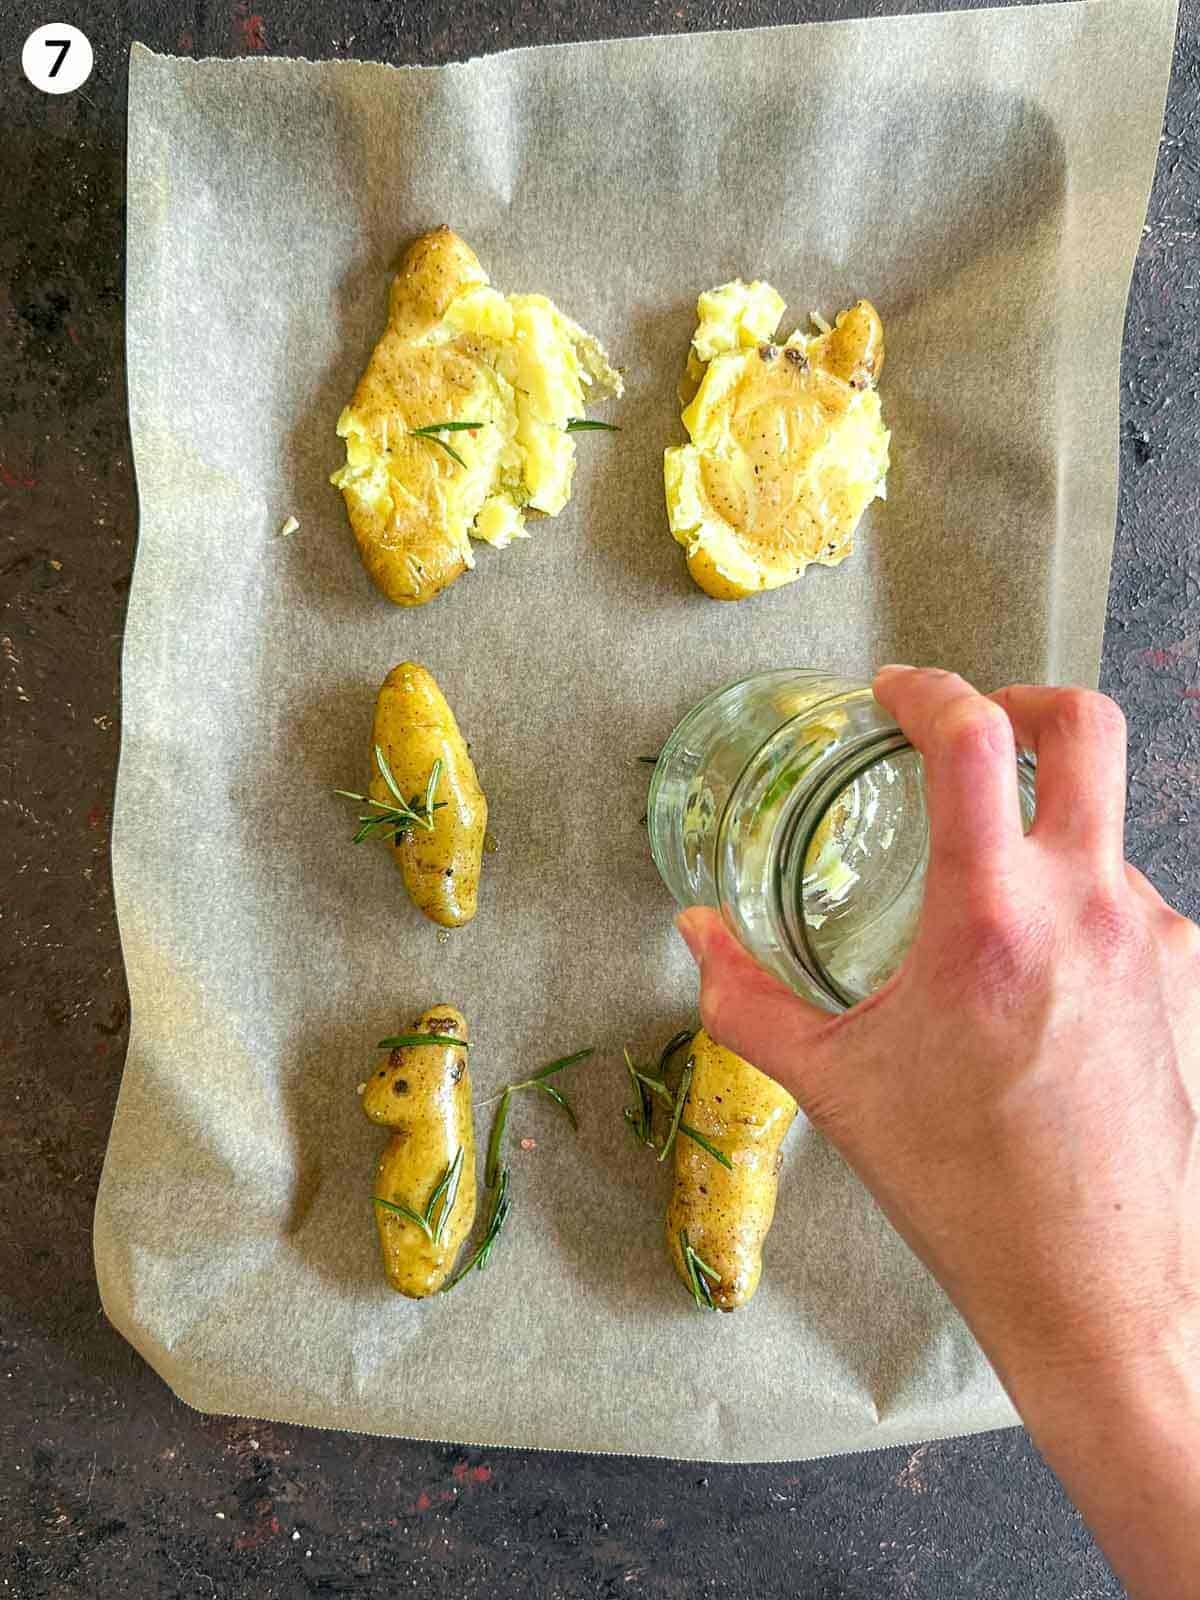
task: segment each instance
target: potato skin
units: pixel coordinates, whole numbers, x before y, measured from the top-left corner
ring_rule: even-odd
[[[456,1199],[439,1244],[432,1243],[415,1224],[377,1204],[374,1209],[385,1270],[391,1287],[409,1298],[423,1298],[440,1290],[473,1223],[476,1205],[475,1151],[467,1051],[446,1045],[396,1047],[385,1065],[373,1074],[361,1099],[368,1120],[394,1130],[376,1166],[372,1195],[423,1212],[434,1189],[462,1147],[464,1156]],[[466,1020],[455,1007],[443,1004],[425,1012],[410,1031],[468,1037]]]
[[[467,288],[488,283],[487,276],[473,250],[447,224],[443,224],[414,240],[405,251],[391,285],[389,297],[389,329],[408,339],[419,338],[441,321],[452,301]]]
[[[442,771],[435,799],[445,804],[434,813],[435,825],[432,832],[414,828],[390,848],[411,899],[428,918],[445,927],[459,927],[475,917],[488,807],[455,717],[432,675],[417,663],[404,662],[390,671],[377,695],[372,738],[370,796],[387,804],[393,798],[375,763],[374,748],[378,743],[404,797],[423,796],[434,761],[442,760]]]
[[[746,1304],[757,1289],[762,1267],[762,1247],[773,1220],[783,1142],[798,1109],[789,1093],[737,1055],[713,1042],[702,1029],[693,1039],[689,1057],[694,1069],[682,1118],[731,1159],[732,1170],[726,1169],[689,1137],[677,1136],[674,1148],[674,1182],[666,1218],[666,1242],[678,1275],[691,1288],[679,1237],[685,1229],[692,1249],[719,1274],[719,1281],[708,1283],[715,1307],[728,1312]]]
[[[883,368],[885,351],[883,327],[878,312],[869,301],[862,299],[837,315],[833,329],[819,340],[810,351],[811,360],[857,389],[876,384]]]
[[[352,487],[343,491],[348,514],[364,566],[375,584],[395,605],[425,605],[452,584],[471,564],[469,540],[455,541],[448,534],[442,509],[443,485],[459,471],[450,457],[436,445],[406,437],[394,419],[398,412],[410,428],[465,416],[489,420],[494,406],[494,384],[470,352],[451,345],[425,348],[415,343],[441,320],[454,297],[474,285],[487,283],[487,277],[471,248],[445,224],[416,239],[404,254],[390,289],[388,324],[352,397],[350,408],[370,433],[381,438],[390,421],[389,445],[393,456],[402,463],[407,493],[382,505]]]

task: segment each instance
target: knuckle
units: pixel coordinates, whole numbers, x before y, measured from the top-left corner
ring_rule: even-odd
[[[938,713],[933,722],[933,736],[939,746],[957,756],[1008,754],[1013,744],[1011,725],[1005,712],[993,702],[979,698],[953,702]]]
[[[1164,935],[1176,952],[1184,959],[1193,963],[1200,962],[1200,928],[1196,923],[1168,908],[1164,918]]]
[[[1005,1009],[1024,1002],[1034,980],[1049,964],[1053,945],[1053,926],[1042,914],[1018,908],[997,895],[975,905],[966,915],[953,958],[961,984],[966,984],[970,1003],[984,1010]]]
[[[1098,692],[1081,689],[1063,689],[1056,698],[1053,714],[1058,729],[1064,734],[1102,740],[1113,743],[1124,742],[1126,731],[1125,716],[1114,700]]]
[[[1080,927],[1087,945],[1095,955],[1108,964],[1123,964],[1143,950],[1148,942],[1144,917],[1139,915],[1129,896],[1115,889],[1097,883],[1088,890],[1080,909]]]

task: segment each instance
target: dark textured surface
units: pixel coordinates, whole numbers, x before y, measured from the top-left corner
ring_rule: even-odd
[[[123,1056],[128,1011],[106,858],[119,730],[119,646],[137,523],[125,424],[121,332],[125,55],[131,38],[181,53],[228,55],[254,51],[430,62],[517,43],[912,9],[765,0],[593,0],[492,7],[475,0],[427,5],[267,5],[197,4],[64,7],[95,44],[97,69],[81,93],[54,100],[27,86],[17,63],[25,34],[61,11],[9,4],[0,21],[0,777],[0,1597],[396,1595],[595,1596],[1017,1597],[1094,1600],[1120,1591],[1055,1483],[1020,1432],[793,1467],[706,1469],[651,1461],[478,1452],[207,1418],[185,1409],[103,1321],[91,1273],[90,1216]],[[1122,491],[1103,680],[1131,719],[1130,853],[1177,906],[1200,911],[1200,596],[1198,328],[1200,178],[1198,0],[1186,0],[1162,154],[1130,308],[1122,386]]]

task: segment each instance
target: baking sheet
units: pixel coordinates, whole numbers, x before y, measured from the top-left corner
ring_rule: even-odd
[[[128,623],[114,868],[134,1027],[96,1214],[96,1265],[106,1313],[184,1399],[205,1409],[420,1437],[728,1460],[794,1458],[994,1427],[1014,1420],[1008,1401],[959,1319],[825,1141],[802,1126],[792,1135],[763,1287],[735,1317],[700,1316],[671,1274],[660,1239],[668,1175],[628,1138],[621,1043],[645,1053],[691,1016],[696,985],[640,827],[649,753],[698,696],[757,667],[811,663],[863,676],[882,659],[940,662],[988,686],[1018,678],[1092,682],[1097,669],[1114,514],[1118,365],[1124,301],[1156,148],[1175,20],[1167,0],[1090,0],[1075,4],[536,49],[430,70],[264,60],[196,63],[134,50],[130,70],[128,355],[142,531]],[[502,290],[542,290],[603,339],[628,376],[618,435],[581,435],[573,504],[419,611],[394,610],[365,579],[329,472],[341,461],[333,425],[383,324],[390,266],[411,236],[445,220],[467,237]],[[870,512],[850,562],[739,606],[714,604],[692,585],[664,524],[660,453],[682,436],[674,397],[699,291],[739,273],[772,280],[798,320],[869,294],[887,326],[883,406],[894,437],[888,500]],[[423,1305],[400,1301],[382,1283],[368,1193],[380,1137],[357,1108],[374,1041],[443,998],[469,1015],[476,1097],[586,1043],[599,1052],[569,1083],[583,1123],[576,1138],[550,1102],[518,1102],[511,1123],[514,1211],[489,1272]],[[390,666],[407,657],[431,667],[470,738],[496,832],[476,922],[444,943],[408,903],[385,850],[350,846],[351,809],[330,791],[365,783],[373,693]]]

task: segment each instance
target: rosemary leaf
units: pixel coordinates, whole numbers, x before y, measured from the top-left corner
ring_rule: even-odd
[[[695,1030],[689,1029],[682,1029],[669,1039],[660,1053],[659,1062],[659,1078],[664,1079],[667,1064],[671,1057],[686,1043],[690,1043],[695,1036]]]
[[[371,828],[365,824],[358,828],[352,838],[352,843],[357,844],[363,842],[366,838],[370,836]]]
[[[700,1257],[689,1242],[686,1229],[681,1229],[679,1236],[680,1247],[688,1274],[691,1291],[698,1309],[705,1310],[715,1309],[710,1288],[707,1279],[718,1282],[720,1275]]]
[[[641,755],[636,758],[639,763],[653,766],[657,765],[659,759],[659,755]]]
[[[493,1121],[488,1144],[484,1176],[486,1187],[491,1188],[495,1186],[500,1172],[500,1161],[504,1135],[511,1105],[511,1091],[506,1089],[501,1096],[499,1106]]]
[[[386,784],[402,809],[407,809],[407,803],[396,782],[380,745],[376,743],[374,747],[374,752],[378,769]]]
[[[485,1270],[489,1263],[498,1236],[506,1221],[511,1207],[511,1199],[508,1193],[509,1177],[509,1168],[503,1168],[498,1188],[498,1200],[492,1215],[489,1219],[485,1236],[477,1255],[477,1266],[480,1271]]]
[[[487,425],[482,421],[447,421],[426,425],[419,428],[409,430],[410,436],[424,439],[440,447],[458,464],[466,469],[468,464],[458,451],[441,435],[446,432],[472,431]]]
[[[458,464],[466,469],[468,464],[461,455],[447,440],[443,439],[436,434],[426,434],[422,433],[417,436],[426,438],[432,443],[437,445]]]
[[[380,828],[391,828],[396,826],[394,817],[390,816],[359,817],[359,825],[353,838],[353,843],[359,843]],[[404,830],[397,828],[398,835]]]
[[[533,1086],[551,1098],[566,1114],[571,1123],[573,1130],[578,1131],[578,1119],[573,1109],[563,1094],[555,1087],[542,1079],[533,1080]]]
[[[685,1067],[681,1079],[667,1136],[658,1154],[659,1163],[665,1161],[674,1144],[681,1120],[693,1072],[693,1067],[690,1061]]]
[[[532,1074],[526,1079],[511,1083],[504,1090],[476,1103],[481,1107],[493,1103],[501,1097],[524,1089],[537,1087],[541,1081],[593,1055],[596,1047],[588,1047],[569,1056],[561,1058]]]
[[[497,1239],[507,1219],[510,1210],[509,1185],[509,1170],[506,1166],[500,1172],[483,1237],[477,1249],[467,1260],[441,1287],[441,1292],[449,1292],[468,1274],[477,1267],[482,1271],[487,1266]]]
[[[617,425],[594,419],[578,418],[570,418],[567,423],[564,430],[569,433],[583,431],[621,431]]]
[[[486,421],[447,421],[428,424],[410,431],[413,436],[422,437],[428,437],[442,431],[472,431],[488,425]]]
[[[521,1083],[514,1085],[515,1088],[522,1088],[539,1082],[591,1056],[594,1052],[595,1047],[588,1047],[573,1054],[560,1059],[537,1071]]]
[[[681,1120],[678,1129],[679,1133],[693,1140],[720,1164],[728,1170],[733,1171],[733,1165],[729,1157],[692,1126]]]
[[[654,1147],[651,1135],[652,1107],[649,1088],[643,1080],[644,1075],[635,1067],[629,1053],[628,1047],[623,1047],[623,1055],[636,1099],[635,1107],[625,1108],[624,1115],[635,1137],[643,1144]]]
[[[673,1106],[674,1098],[666,1084],[661,1079],[653,1077],[636,1069],[632,1069],[639,1083],[645,1086],[649,1091]]]
[[[468,1041],[449,1035],[430,1033],[391,1036],[383,1039],[377,1044],[376,1049],[391,1049],[426,1045],[430,1044],[455,1046],[466,1050],[470,1049]]]
[[[431,820],[435,804],[434,798],[440,778],[442,769],[442,763],[441,758],[436,758],[432,765],[427,785],[424,806],[425,813]]]
[[[426,1208],[426,1218],[433,1232],[432,1237],[435,1244],[441,1244],[447,1222],[455,1204],[465,1157],[465,1148],[460,1145],[444,1176],[435,1189]],[[440,1200],[441,1206],[436,1227],[433,1222],[434,1210]]]
[[[426,1237],[433,1241],[433,1234],[427,1219],[403,1204],[389,1201],[377,1196],[373,1196],[374,1203],[416,1225]]]

